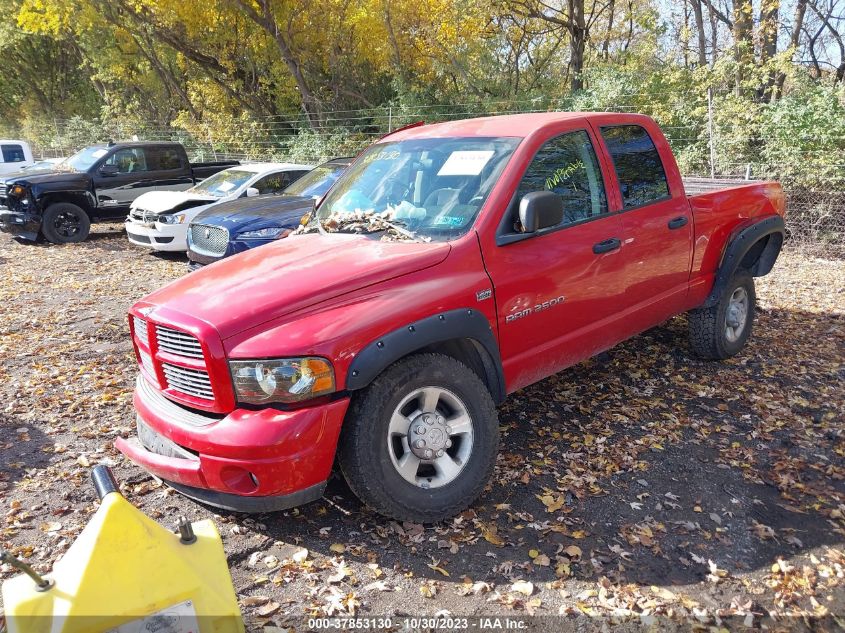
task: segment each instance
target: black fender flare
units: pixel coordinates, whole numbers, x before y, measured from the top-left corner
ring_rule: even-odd
[[[408,324],[391,332],[368,344],[358,353],[350,364],[347,375],[346,388],[351,391],[362,389],[368,385],[391,364],[410,354],[432,345],[458,340],[471,341],[479,356],[484,374],[481,378],[485,380],[495,403],[503,402],[506,394],[503,370],[497,340],[490,323],[484,313],[471,308],[462,308],[439,313]]]
[[[700,307],[706,309],[716,305],[724,292],[727,285],[739,267],[744,258],[761,239],[771,235],[778,235],[777,240],[770,240],[765,249],[760,255],[750,272],[755,276],[763,276],[770,272],[780,252],[785,232],[785,223],[783,217],[779,215],[773,215],[759,221],[743,229],[733,237],[727,246],[718,269],[712,290],[705,301]]]

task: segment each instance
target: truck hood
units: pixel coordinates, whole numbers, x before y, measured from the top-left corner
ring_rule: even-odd
[[[223,339],[297,311],[359,289],[436,265],[447,257],[451,249],[449,243],[381,242],[377,238],[351,234],[307,234],[294,236],[222,260],[185,276],[147,296],[142,302],[148,305],[161,306],[201,320],[216,328]]]
[[[87,188],[90,181],[90,176],[85,172],[80,172],[68,170],[53,170],[45,172],[31,172],[33,173],[22,172],[5,176],[4,179],[7,185],[12,183],[36,186],[45,185],[56,186],[61,185],[69,188],[78,187],[83,189]]]
[[[33,176],[39,176],[47,174],[66,173],[66,171],[58,170],[54,168],[46,168],[33,169],[29,169],[21,171],[16,171],[0,176],[0,181],[5,182],[10,182],[18,179],[23,180]]]
[[[192,223],[212,225],[226,228],[233,237],[244,231],[273,227],[294,228],[298,226],[303,215],[314,209],[313,198],[281,195],[271,195],[254,198],[246,198],[220,204],[202,212],[193,219]]]
[[[166,213],[204,204],[208,204],[219,200],[219,198],[207,195],[200,195],[192,193],[179,191],[152,191],[143,194],[134,201],[131,206],[132,209],[140,209],[152,213]]]

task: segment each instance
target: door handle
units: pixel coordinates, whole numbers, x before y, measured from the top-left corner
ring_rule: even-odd
[[[593,249],[594,254],[600,254],[609,252],[617,250],[621,247],[621,241],[617,238],[611,238],[594,244]]]
[[[680,228],[688,224],[688,218],[685,216],[680,216],[673,219],[668,222],[668,229],[672,230]]]

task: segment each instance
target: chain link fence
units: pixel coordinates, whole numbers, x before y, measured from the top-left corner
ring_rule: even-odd
[[[84,145],[111,140],[165,140],[182,142],[192,160],[291,161],[317,163],[334,157],[354,155],[382,136],[403,126],[421,121],[431,123],[488,115],[585,109],[592,104],[579,103],[577,99],[535,100],[403,107],[388,106],[368,109],[323,112],[318,126],[311,126],[300,113],[285,116],[257,117],[246,115],[178,124],[162,125],[151,121],[111,119],[95,122],[78,119],[43,121],[23,129],[38,155],[44,157],[67,156]],[[684,175],[720,179],[780,179],[791,171],[751,153],[740,155],[746,160],[737,163],[734,148],[738,143],[754,147],[756,139],[740,136],[731,124],[714,120],[712,95],[691,94],[668,94],[664,100],[642,102],[656,95],[629,94],[603,106],[606,111],[640,112],[654,116],[661,126],[675,152]],[[810,187],[783,179],[788,201],[788,240],[826,255],[845,256],[845,154],[841,156],[826,164],[835,174],[824,178],[821,186]],[[817,151],[811,148],[807,157],[809,162]]]

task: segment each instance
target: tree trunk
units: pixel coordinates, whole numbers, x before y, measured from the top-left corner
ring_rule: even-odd
[[[608,8],[609,12],[606,32],[602,47],[602,55],[604,60],[607,61],[609,57],[609,50],[610,42],[614,20],[615,10],[615,0],[609,0]]]
[[[587,31],[584,13],[584,0],[569,0],[570,31],[570,65],[572,74],[571,79],[571,89],[574,91],[582,90],[584,86],[583,75],[585,51]]]
[[[801,33],[803,29],[807,6],[807,0],[797,0],[794,16],[792,29],[790,35],[790,43],[791,55],[790,60],[791,62],[797,50],[800,42]],[[780,72],[776,81],[775,97],[779,98],[782,93],[786,77],[786,73]]]
[[[736,91],[741,92],[746,69],[752,65],[754,60],[754,53],[752,36],[753,20],[753,9],[752,0],[734,0],[733,29],[735,52],[735,58],[737,63],[736,80]]]
[[[704,67],[707,65],[706,42],[706,34],[704,28],[704,20],[701,0],[690,0],[693,10],[698,42],[698,63],[699,67]]]
[[[760,54],[759,64],[764,65],[777,55],[777,40],[779,21],[780,0],[761,0],[759,28]],[[774,71],[769,71],[763,84],[758,90],[758,97],[762,100],[767,102],[771,100],[772,92],[776,79]]]
[[[320,111],[319,102],[311,90],[309,83],[306,79],[299,63],[295,56],[289,43],[285,38],[274,17],[268,0],[260,0],[261,14],[254,8],[250,0],[237,0],[238,5],[253,21],[267,32],[273,39],[288,70],[292,76],[300,93],[301,106],[311,127],[315,128],[320,126]]]

